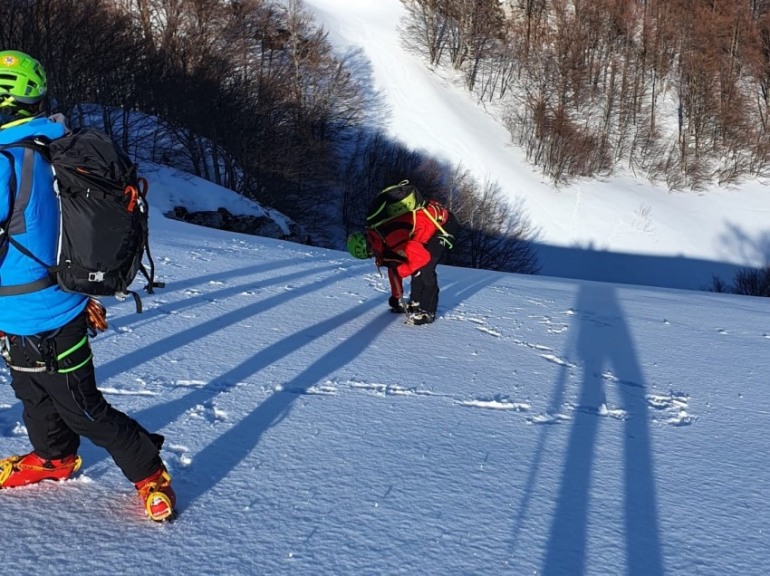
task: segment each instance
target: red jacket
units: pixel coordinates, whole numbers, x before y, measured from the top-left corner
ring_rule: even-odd
[[[431,255],[425,246],[438,230],[435,222],[444,223],[448,217],[448,211],[442,206],[431,201],[425,207],[392,219],[374,229],[367,229],[367,239],[374,255],[377,266],[387,266],[393,296],[401,297],[403,293],[402,279],[412,275],[431,261]]]

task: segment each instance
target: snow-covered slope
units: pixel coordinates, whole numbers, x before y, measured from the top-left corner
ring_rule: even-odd
[[[387,134],[413,148],[470,169],[479,182],[497,181],[514,203],[520,200],[534,227],[540,231],[542,273],[546,275],[647,284],[696,289],[709,285],[713,273],[729,279],[739,266],[764,266],[770,259],[770,189],[758,182],[746,183],[736,190],[713,189],[703,193],[669,193],[665,188],[628,177],[582,181],[556,189],[526,162],[521,151],[510,145],[510,138],[500,122],[484,110],[447,71],[433,71],[400,42],[398,28],[407,12],[400,0],[304,0],[305,5],[328,31],[331,39],[341,52],[360,49],[369,65],[372,86],[391,115],[382,124]],[[601,252],[640,256],[641,268],[637,265],[618,270],[611,257]],[[663,267],[663,273],[641,274],[640,269]]]
[[[344,575],[379,574],[667,574],[762,575],[770,564],[767,436],[770,431],[770,401],[765,389],[770,333],[766,300],[440,268],[442,287],[440,317],[432,326],[409,327],[387,310],[387,285],[370,262],[353,261],[348,254],[190,226],[152,216],[153,251],[166,289],[144,299],[145,313],[136,315],[132,304],[108,301],[111,329],[94,340],[98,376],[109,401],[167,437],[164,453],[178,494],[179,517],[173,525],[154,525],[145,519],[133,490],[104,451],[84,441],[82,470],[74,480],[0,492],[7,574],[239,574]],[[4,369],[0,374],[0,445],[4,454],[28,451],[21,413]]]

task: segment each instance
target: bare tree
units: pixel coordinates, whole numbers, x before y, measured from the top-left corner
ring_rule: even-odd
[[[512,111],[509,126],[515,139],[526,148],[529,159],[557,181],[577,176],[609,172],[620,161],[653,177],[661,175],[674,186],[697,187],[707,182],[727,183],[767,170],[769,144],[767,131],[770,96],[770,4],[764,0],[511,0],[504,3],[479,0],[402,0],[410,7],[412,39],[420,38],[432,64],[441,64],[441,54],[450,56],[445,63],[463,71],[467,87],[484,99],[505,98]]]
[[[450,0],[401,0],[410,16],[405,31],[405,38],[407,46],[417,51],[425,51],[430,65],[439,65],[449,40],[449,28],[450,22],[446,15],[446,7]]]
[[[450,183],[451,188],[448,206],[462,227],[454,243],[454,249],[450,255],[451,263],[474,268],[533,274],[539,269],[531,243],[536,240],[536,235],[529,221],[524,214],[521,203],[511,204],[504,200],[499,183],[487,182],[481,188],[467,172],[458,167],[453,173]]]

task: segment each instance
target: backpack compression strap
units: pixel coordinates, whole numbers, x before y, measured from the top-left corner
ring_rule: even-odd
[[[429,213],[431,212],[424,207],[420,209],[425,212],[426,216],[431,220],[436,227],[444,236],[448,242],[448,238],[453,237],[452,235],[447,233],[434,216]],[[451,250],[452,245],[450,241],[449,246]]]

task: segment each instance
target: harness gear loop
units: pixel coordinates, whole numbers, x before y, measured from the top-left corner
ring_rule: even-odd
[[[57,331],[40,339],[39,344],[34,346],[41,357],[41,361],[34,361],[34,366],[19,366],[12,364],[9,349],[8,337],[4,336],[1,341],[2,347],[2,355],[9,369],[24,373],[33,373],[66,374],[78,370],[92,360],[93,354],[89,351],[86,357],[77,364],[66,368],[60,368],[60,364],[70,356],[88,344],[88,336],[83,336],[83,338],[64,352],[57,354],[56,346],[54,338],[59,333]]]

